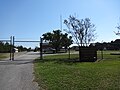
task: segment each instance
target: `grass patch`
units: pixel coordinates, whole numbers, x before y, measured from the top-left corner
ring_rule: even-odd
[[[9,53],[0,53],[0,60],[8,57],[9,55]]]
[[[81,62],[76,62],[70,61],[72,60],[74,60],[79,57],[78,56],[77,54],[72,54],[71,56],[71,60],[69,61],[67,61],[68,59],[68,55],[62,55],[46,56],[43,61],[41,61],[38,59],[36,60],[35,67],[34,66],[35,72],[36,80],[42,89],[49,90],[87,90],[89,89],[94,90],[98,89],[97,90],[118,90],[120,89],[120,56],[111,55],[107,52],[104,52],[104,57],[105,59],[99,62],[90,63],[88,62],[79,63]]]
[[[120,51],[103,51],[103,60],[120,60],[120,55],[111,55],[111,53],[120,53]],[[98,55],[97,56],[99,60],[101,57],[101,51],[98,51]]]

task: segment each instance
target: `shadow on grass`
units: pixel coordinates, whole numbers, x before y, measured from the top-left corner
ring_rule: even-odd
[[[83,61],[81,62],[79,59],[79,55],[77,54],[71,54],[69,59],[69,55],[67,54],[61,54],[59,55],[51,55],[45,56],[44,55],[43,60],[37,59],[33,62],[36,63],[47,63],[48,62],[58,64],[65,64],[70,65],[78,63],[82,63],[86,62],[92,63],[104,61],[109,61],[107,60],[111,61],[116,60],[114,61],[119,60],[120,60],[120,55],[115,55],[105,54],[103,55],[103,59],[101,59],[101,55],[98,54],[97,59],[98,60],[94,62],[93,60],[93,62],[88,60],[88,61],[81,60]]]
[[[81,62],[79,59],[80,58],[70,58],[72,59],[64,58],[59,58],[55,59],[49,58],[50,59],[46,58],[42,60],[40,59],[39,58],[34,61],[34,63],[42,63],[51,62],[55,64],[62,64],[71,65],[79,63],[85,63],[86,62],[89,63],[94,63],[104,61],[111,61],[115,60],[116,61],[120,60],[120,56],[116,58],[109,58],[99,59],[98,57],[98,60],[94,62],[86,61],[84,62],[84,61]]]
[[[46,58],[42,60],[41,59],[37,59],[33,62],[36,63],[40,63],[53,62],[55,64],[65,64],[70,65],[78,63],[80,63],[79,59],[78,58],[70,59],[64,58],[66,59],[59,59],[61,58],[57,59],[46,59]]]

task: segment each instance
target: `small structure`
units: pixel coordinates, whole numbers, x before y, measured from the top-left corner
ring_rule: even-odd
[[[93,47],[80,47],[80,61],[83,62],[95,62],[97,59],[97,49],[96,48],[92,46]]]
[[[80,50],[79,47],[77,44],[74,44],[69,47],[72,48],[74,50],[79,51],[80,55],[79,53],[80,57],[79,60],[80,58],[80,62],[93,62],[97,61],[97,49],[94,44],[92,44],[88,46],[80,46]]]

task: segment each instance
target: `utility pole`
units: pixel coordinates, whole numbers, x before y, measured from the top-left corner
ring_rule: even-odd
[[[70,61],[70,47],[68,47],[69,59]]]

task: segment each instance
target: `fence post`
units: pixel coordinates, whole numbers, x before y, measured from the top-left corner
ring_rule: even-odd
[[[103,48],[101,51],[101,59],[103,59]]]
[[[12,52],[12,60],[14,60],[14,51],[15,53],[14,48],[15,37],[13,35],[13,41]]]
[[[81,46],[79,44],[79,60],[80,62],[82,58],[81,57]]]
[[[12,51],[12,35],[10,38],[10,59],[11,61]]]
[[[69,61],[70,59],[70,46],[68,49],[69,53],[68,51],[69,55]]]
[[[40,37],[40,58],[42,61],[43,57],[42,48],[43,38]]]

